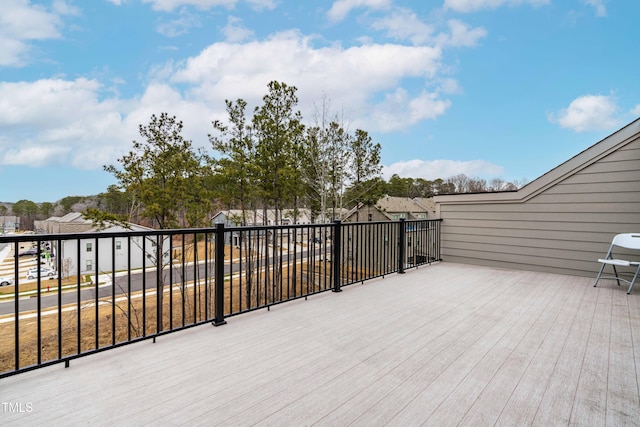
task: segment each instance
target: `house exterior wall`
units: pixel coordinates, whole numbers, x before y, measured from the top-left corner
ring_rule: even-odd
[[[437,209],[442,220],[442,258],[447,261],[585,276],[595,276],[600,266],[596,259],[604,257],[614,234],[640,231],[640,119],[629,125],[586,150],[562,165],[516,192],[442,196],[436,196]]]
[[[78,223],[51,223],[45,233],[55,234],[74,233],[81,233],[94,231],[95,227],[93,224]]]
[[[17,216],[0,216],[0,233],[12,233],[20,230],[20,218]]]
[[[345,218],[343,222],[367,222],[390,221],[389,217],[374,207],[362,206]]]
[[[143,255],[142,242],[143,236],[131,236],[130,238],[124,237],[117,237],[113,240],[109,238],[89,239],[81,239],[79,253],[76,240],[63,241],[62,248],[62,277],[74,276],[78,274],[96,274],[96,269],[101,273],[110,274],[114,271],[123,271],[129,268],[133,270],[143,268]],[[144,254],[146,254],[145,267],[155,266],[156,254],[155,238],[147,237]],[[164,261],[167,262],[170,258],[168,253],[169,245],[169,239],[164,238]],[[115,267],[112,261],[112,249],[115,242],[115,247],[113,251],[115,262]],[[128,256],[129,246],[131,246],[130,264]]]

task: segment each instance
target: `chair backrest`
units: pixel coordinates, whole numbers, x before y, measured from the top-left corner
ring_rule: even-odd
[[[619,234],[615,236],[613,240],[612,245],[618,246],[630,249],[640,249],[640,233],[625,233],[623,234]]]

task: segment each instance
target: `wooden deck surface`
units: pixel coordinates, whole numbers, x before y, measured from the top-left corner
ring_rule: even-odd
[[[441,263],[346,288],[340,293],[327,293],[228,319],[228,324],[220,327],[206,325],[159,338],[156,343],[143,342],[72,361],[68,370],[61,364],[0,380],[0,425],[154,425],[401,426],[419,425],[440,426],[551,426],[556,425],[623,426],[640,425],[640,290],[628,296],[625,288],[606,280],[593,289],[593,279],[522,271],[513,271],[448,263]],[[16,403],[24,410],[15,413]]]

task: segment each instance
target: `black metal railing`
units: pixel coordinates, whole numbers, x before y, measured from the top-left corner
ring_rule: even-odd
[[[340,292],[342,287],[440,260],[440,220],[320,224],[280,226],[229,227],[219,224],[214,228],[179,230],[132,231],[69,234],[21,234],[0,237],[0,252],[6,257],[0,268],[0,302],[0,378],[41,367],[63,362],[67,365],[76,358],[146,339],[155,339],[163,334],[207,323],[223,325],[228,317],[326,291]]]

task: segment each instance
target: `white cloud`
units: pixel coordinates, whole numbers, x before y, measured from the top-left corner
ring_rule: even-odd
[[[351,11],[356,8],[366,8],[378,10],[382,9],[386,9],[390,7],[392,3],[392,0],[335,0],[327,15],[330,20],[334,22],[338,22],[344,20]]]
[[[458,20],[453,19],[448,21],[448,25],[450,30],[450,34],[443,44],[460,47],[462,46],[471,47],[476,45],[479,39],[483,38],[487,35],[487,31],[483,27],[471,28],[464,23]]]
[[[33,82],[0,83],[0,128],[4,129],[0,148],[0,165],[15,165],[38,166],[48,164],[63,164],[80,169],[98,169],[107,164],[111,164],[130,149],[132,140],[139,140],[138,125],[149,123],[151,115],[166,112],[184,122],[183,135],[197,146],[208,146],[207,133],[211,132],[211,121],[216,113],[207,105],[196,99],[190,99],[166,84],[151,83],[140,97],[128,100],[111,98],[102,100],[103,93],[108,91],[96,80],[79,79],[73,80],[47,79]],[[223,101],[219,100],[219,108],[224,109]]]
[[[239,76],[242,80],[258,78],[263,81],[266,75],[277,77],[278,74],[295,79],[313,81],[318,78],[322,79],[321,84],[348,90],[352,86],[357,90],[363,88],[394,87],[400,77],[430,77],[435,75],[440,68],[441,53],[439,49],[425,46],[416,47],[391,44],[375,44],[351,47],[344,49],[339,45],[317,48],[312,47],[313,37],[305,36],[296,31],[285,31],[274,35],[263,41],[257,41],[244,44],[214,43],[204,50],[197,56],[189,59],[175,74],[174,81],[187,82],[195,84],[207,81],[214,82],[222,82],[227,78],[235,78]]]
[[[192,28],[201,26],[200,18],[198,14],[192,13],[186,8],[182,8],[179,13],[177,18],[171,20],[166,22],[160,22],[157,26],[157,31],[162,34],[168,37],[176,37],[187,33]]]
[[[258,11],[263,10],[271,10],[275,9],[277,2],[276,0],[247,0],[247,1],[251,6],[252,4],[253,9]]]
[[[2,164],[7,165],[28,165],[32,167],[37,167],[46,165],[52,163],[58,162],[62,163],[71,149],[70,147],[27,146],[22,148],[11,148],[2,153]]]
[[[431,93],[424,91],[416,97],[411,99],[405,89],[399,88],[394,92],[386,95],[384,101],[374,106],[370,114],[371,120],[367,125],[381,132],[389,132],[404,129],[421,121],[429,119],[433,120],[444,113],[452,103],[448,100],[439,99],[438,93]]]
[[[205,10],[220,6],[232,9],[239,0],[141,0],[145,3],[150,3],[153,9],[161,11],[170,12],[179,7],[184,6],[192,6],[202,10]]]
[[[606,6],[605,8],[604,1],[602,0],[583,0],[585,4],[591,6],[595,9],[596,15],[596,16],[601,17],[603,17],[607,15]]]
[[[42,6],[30,4],[28,0],[4,0],[2,4],[2,13],[0,13],[0,66],[25,66],[29,61],[28,55],[33,41],[40,40],[57,39],[62,37],[60,30],[63,25],[62,16],[77,14],[77,9],[60,0],[54,1],[51,12]]]
[[[432,41],[435,30],[433,26],[425,23],[412,11],[404,8],[400,8],[395,10],[387,16],[374,20],[372,24],[373,28],[377,30],[385,30],[388,36],[398,40],[410,40],[413,44],[418,45],[425,44]]]
[[[64,15],[75,16],[81,14],[78,8],[70,4],[63,0],[54,0],[52,4],[52,9],[56,14],[60,15]]]
[[[99,100],[101,86],[97,81],[84,79],[72,81],[49,79],[32,82],[0,83],[0,125],[4,130],[4,139],[0,153],[0,164],[23,164],[31,166],[64,162],[79,168],[93,168],[101,166],[100,158],[93,155],[97,150],[112,149],[122,143],[122,122],[118,109],[125,107],[114,100]]]
[[[638,117],[640,117],[640,104],[638,104],[630,111],[631,115]]]
[[[479,40],[487,35],[487,31],[483,27],[471,28],[460,20],[452,19],[447,22],[448,30],[437,33],[434,26],[426,23],[410,10],[403,8],[398,8],[386,17],[374,20],[372,26],[375,30],[386,31],[388,37],[403,41],[407,40],[416,45],[425,45],[429,44],[442,47],[449,46],[475,46]]]
[[[439,84],[438,88],[438,92],[444,94],[458,94],[462,93],[462,89],[456,80],[452,78],[444,78]]]
[[[277,1],[275,0],[141,0],[145,3],[151,4],[153,9],[156,10],[168,12],[183,6],[192,6],[202,10],[208,10],[217,7],[224,7],[228,9],[231,9],[235,7],[237,3],[244,1],[250,5],[253,9],[258,11],[263,10],[271,10],[275,8]],[[122,3],[122,0],[109,0],[118,5]]]
[[[242,25],[242,20],[239,18],[233,16],[229,16],[227,20],[227,25],[222,29],[222,33],[224,34],[226,41],[231,43],[240,42],[253,37],[254,32]]]
[[[304,117],[310,118],[315,104],[326,94],[338,109],[343,109],[351,127],[384,132],[406,128],[424,120],[432,120],[443,114],[452,102],[442,97],[457,89],[457,82],[447,77],[441,77],[442,61],[440,48],[425,46],[408,46],[393,44],[373,44],[346,48],[336,45],[316,48],[312,44],[313,38],[291,31],[277,34],[266,40],[243,43],[220,42],[209,46],[198,55],[182,62],[161,64],[148,76],[149,82],[141,95],[124,100],[96,80],[79,78],[74,80],[46,79],[30,82],[0,83],[0,127],[3,131],[0,153],[0,164],[64,163],[77,168],[96,168],[113,163],[130,148],[132,140],[139,139],[138,125],[148,123],[151,115],[166,112],[184,121],[184,136],[197,146],[208,147],[207,134],[212,131],[211,120],[227,118],[224,100],[242,98],[249,103],[248,113],[261,102],[269,81],[276,80],[298,87],[299,107]],[[407,80],[417,89],[408,90],[400,88]]]
[[[228,9],[232,9],[243,0],[142,0],[143,3],[150,3],[153,9],[168,12],[183,6],[192,6],[202,10],[207,10],[216,7],[224,7]],[[266,9],[270,10],[276,7],[276,0],[245,0],[254,10],[262,10]]]
[[[620,110],[612,96],[596,95],[586,95],[577,98],[571,102],[568,108],[560,110],[557,114],[548,115],[551,122],[557,123],[562,127],[578,132],[602,130],[608,130],[620,125],[616,115]]]
[[[431,180],[440,178],[445,179],[459,174],[463,174],[472,177],[493,177],[501,175],[505,172],[502,167],[483,160],[460,161],[448,160],[423,160],[416,159],[412,160],[399,162],[383,167],[383,175],[387,180],[394,174],[404,177],[421,178]]]
[[[445,0],[444,7],[446,9],[451,9],[460,12],[472,12],[485,9],[495,9],[502,6],[518,6],[522,4],[529,4],[535,7],[545,5],[550,3],[550,0]]]
[[[366,129],[396,129],[426,118],[433,118],[441,114],[450,102],[438,99],[437,93],[420,92],[414,97],[395,89],[407,78],[429,81],[437,76],[442,66],[440,49],[426,46],[407,46],[391,44],[375,44],[345,48],[337,45],[318,48],[312,46],[313,38],[304,36],[294,31],[279,33],[264,41],[255,41],[244,44],[216,43],[203,50],[199,55],[175,67],[172,82],[191,85],[192,98],[202,98],[212,105],[220,104],[223,99],[243,98],[249,102],[258,102],[265,93],[267,83],[272,80],[282,81],[305,90],[299,93],[303,113],[312,109],[312,104],[322,98],[323,93],[327,94],[335,104],[347,106],[354,111],[360,112],[360,117],[352,118],[361,126],[367,125]],[[388,122],[379,122],[382,115]]]

